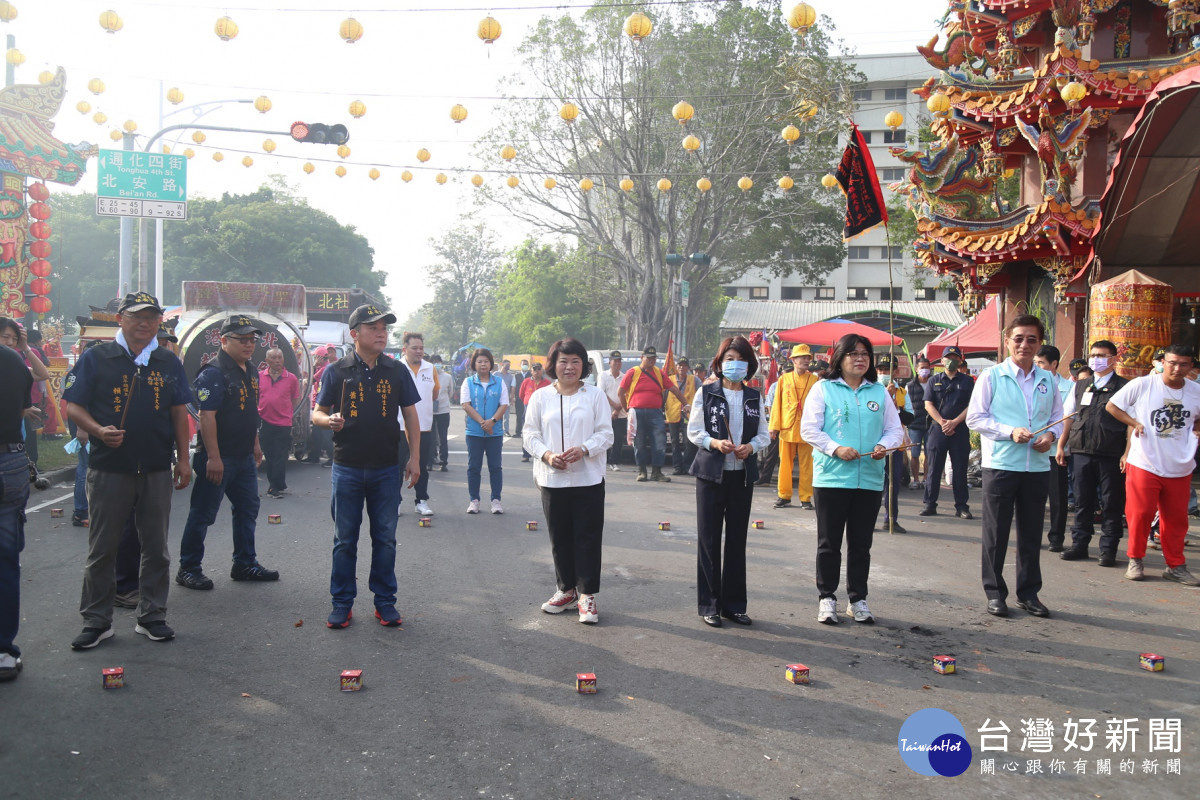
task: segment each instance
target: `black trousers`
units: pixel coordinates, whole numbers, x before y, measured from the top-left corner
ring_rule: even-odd
[[[612,417],[612,424],[614,435],[614,440],[612,446],[608,449],[607,462],[610,464],[619,465],[626,442],[627,434],[628,419],[620,417]]]
[[[423,431],[420,435],[420,449],[419,453],[420,475],[414,488],[417,502],[428,500],[429,465],[432,461],[432,452],[434,445],[434,435],[432,431]],[[403,470],[410,456],[407,435],[402,430],[399,446],[399,461],[402,483],[403,485]]]
[[[604,481],[590,486],[554,488],[540,487],[543,510],[550,539],[557,586],[560,591],[566,592],[572,589],[584,594],[596,594],[600,587],[601,558],[604,518],[605,486]]]
[[[885,472],[885,488],[880,494],[880,507],[884,509],[884,520],[897,519],[898,509],[898,500],[901,488],[905,454],[901,451],[896,451],[884,460]],[[888,488],[890,484],[890,493]]]
[[[969,510],[969,492],[967,480],[967,472],[970,449],[969,431],[964,423],[957,427],[953,436],[947,437],[936,424],[931,421],[925,445],[926,455],[926,472],[924,502],[925,506],[936,508],[939,496],[947,455],[949,455],[952,469],[952,486],[956,510]]]
[[[1094,515],[1098,508],[1102,510],[1100,551],[1116,555],[1123,532],[1125,508],[1125,475],[1120,471],[1119,457],[1074,453],[1075,498],[1078,509],[1071,529],[1073,547],[1086,549],[1094,535]]]
[[[851,603],[867,598],[873,533],[881,502],[882,491],[873,490],[814,487],[814,504],[818,527],[817,533],[816,583],[820,598],[835,597],[840,582],[842,541],[845,537],[847,551],[846,572],[847,593]]]
[[[724,470],[721,484],[697,478],[696,485],[698,545],[697,550],[697,594],[699,615],[747,613],[746,571],[746,546],[753,491],[753,485],[746,486],[745,470]]]
[[[1064,466],[1060,467],[1052,457],[1048,493],[1050,520],[1049,530],[1046,537],[1049,544],[1061,546],[1065,539],[1066,524],[1068,516],[1068,496],[1069,492],[1068,467]]]
[[[450,422],[450,414],[433,414],[433,434],[431,438],[433,442],[433,452],[428,466],[438,463],[444,467],[448,462],[448,430]]]
[[[759,455],[759,479],[756,485],[763,485],[774,484],[774,473],[779,464],[779,450],[778,437],[770,440],[768,445]]]
[[[273,491],[282,491],[286,489],[286,466],[292,441],[292,431],[291,426],[278,426],[263,422],[260,427],[259,436],[260,444],[264,457],[264,467],[268,481],[268,490]]]
[[[981,559],[983,588],[989,600],[1008,598],[1008,587],[1002,575],[1014,518],[1016,523],[1016,597],[1022,600],[1036,599],[1042,587],[1040,564],[1040,551],[1049,484],[1049,472],[1025,472],[983,468],[982,554]]]
[[[696,448],[688,438],[686,433],[688,422],[682,419],[675,423],[668,423],[672,444],[672,462],[674,470],[678,472],[687,470],[695,458]]]

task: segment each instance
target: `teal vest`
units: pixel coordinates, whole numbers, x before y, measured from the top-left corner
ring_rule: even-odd
[[[992,386],[992,400],[989,413],[995,421],[1014,427],[1025,427],[1033,432],[1054,421],[1051,416],[1055,395],[1058,391],[1050,372],[1035,367],[1033,402],[1033,413],[1031,417],[1023,394],[1015,376],[1015,368],[1010,360],[988,370]],[[1048,472],[1050,468],[1050,451],[1039,453],[1033,449],[1032,443],[1019,444],[1009,439],[999,441],[982,437],[982,466],[986,468],[1025,472]]]
[[[503,384],[502,379],[496,374],[491,374],[489,383],[485,385],[481,383],[477,375],[472,374],[467,380],[471,405],[485,420],[494,416],[500,405],[500,395]],[[488,436],[483,430],[479,423],[467,416],[466,423],[466,435],[475,436],[483,437]],[[502,436],[503,432],[501,424],[497,423],[493,428],[492,436]]]
[[[840,446],[850,447],[863,454],[869,454],[884,436],[884,405],[893,402],[884,387],[864,381],[856,391],[840,381],[822,380],[825,406],[823,431]],[[865,456],[854,461],[847,461],[813,450],[814,469],[813,486],[825,488],[861,489],[880,491],[884,488],[884,460],[876,460]]]

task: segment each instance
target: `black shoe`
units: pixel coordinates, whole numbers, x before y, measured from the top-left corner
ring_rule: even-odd
[[[76,527],[80,527],[87,528],[90,526],[90,522],[89,518],[72,515],[72,525]]]
[[[1006,617],[1010,614],[1008,608],[1004,600],[994,599],[987,602],[987,612],[991,615],[999,617]]]
[[[531,457],[527,456],[523,456],[521,460],[523,463],[531,461]]]
[[[777,497],[773,507],[777,509],[791,506],[791,499],[787,498]]]
[[[1115,554],[1105,552],[1100,555],[1098,559],[1098,565],[1102,567],[1115,567],[1117,564]]]
[[[23,668],[21,657],[14,657],[8,656],[13,659],[11,664],[0,667],[0,682],[5,682],[15,680]]]
[[[446,464],[442,464],[440,467],[440,471],[443,472],[447,472],[448,468]]]
[[[1064,547],[1063,543],[1059,542],[1051,542],[1048,548],[1049,552],[1060,553],[1064,551]]]
[[[1071,546],[1072,547],[1060,553],[1060,558],[1065,561],[1087,560],[1088,556],[1088,551],[1086,547]]]
[[[702,616],[703,622],[708,626],[717,628],[722,627],[722,621],[719,615],[714,614]]]
[[[957,510],[955,516],[961,519],[970,520],[974,518],[972,513],[967,509],[961,509]]]
[[[673,470],[672,474],[676,476],[683,476],[688,474],[687,470],[681,469]]]
[[[328,461],[322,462],[321,466],[323,467],[321,468],[331,468],[333,465],[332,459]]]
[[[198,590],[211,590],[214,585],[212,580],[205,576],[200,567],[189,569],[181,567],[178,571],[175,579],[176,583],[187,588]]]
[[[649,480],[656,482],[670,482],[670,477],[663,475],[661,468],[653,467],[651,473]]]
[[[1018,599],[1017,606],[1025,610],[1031,615],[1045,618],[1051,616],[1049,611],[1036,597],[1028,600],[1024,600]]]
[[[721,616],[734,622],[737,624],[747,626],[752,625],[752,620],[746,613],[725,613],[723,612]]]
[[[647,471],[643,468],[639,468],[636,480],[638,482],[644,482],[648,481]]]
[[[937,515],[937,511],[935,506],[924,506],[922,510],[918,512],[918,516],[926,517],[935,516]]]
[[[135,627],[135,632],[145,636],[153,641],[167,641],[175,638],[175,632],[162,620],[145,622],[139,621]]]
[[[85,627],[79,636],[72,641],[70,646],[74,650],[90,649],[94,647],[104,640],[114,636],[111,626],[103,628]]]
[[[249,565],[234,563],[231,569],[231,579],[238,581],[246,581],[265,582],[276,581],[280,578],[278,571],[270,570],[257,563]]]
[[[897,522],[891,522],[890,532],[897,534],[906,534],[907,530]],[[885,522],[882,530],[889,531],[889,525]]]
[[[1073,513],[1078,511],[1078,506],[1074,503],[1069,503],[1067,507],[1067,511]]]
[[[814,504],[810,501],[801,501],[799,507],[803,510],[814,510]]]

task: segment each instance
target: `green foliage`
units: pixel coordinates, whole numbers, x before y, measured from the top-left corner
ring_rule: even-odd
[[[53,195],[51,201],[53,211],[51,244],[53,251],[50,261],[53,266],[51,299],[54,306],[50,316],[65,319],[73,323],[77,315],[89,315],[89,305],[103,306],[117,293],[119,260],[119,219],[112,217],[102,217],[95,214],[96,203],[94,194],[79,195],[62,193]]]
[[[480,337],[482,333],[484,313],[491,302],[501,253],[496,247],[493,234],[482,225],[472,226],[462,225],[429,242],[440,259],[425,269],[436,288],[434,300],[422,308],[428,320],[425,332],[428,336],[427,348],[430,342],[444,352],[452,352],[460,346]]]

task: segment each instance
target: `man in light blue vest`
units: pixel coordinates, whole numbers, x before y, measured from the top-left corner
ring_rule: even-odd
[[[982,581],[988,598],[987,613],[1001,617],[1008,616],[1007,598],[1008,590],[1002,574],[1014,516],[1016,523],[1017,606],[1038,617],[1048,617],[1050,613],[1037,596],[1041,588],[1040,553],[1050,474],[1050,450],[1061,434],[1063,402],[1051,373],[1034,365],[1034,358],[1046,334],[1042,322],[1033,315],[1018,315],[1005,328],[1005,341],[1011,358],[981,374],[970,401],[966,421],[970,429],[981,433],[984,496],[982,542]]]

